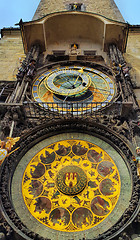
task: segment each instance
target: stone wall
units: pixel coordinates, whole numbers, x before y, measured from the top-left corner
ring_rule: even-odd
[[[140,26],[134,27],[136,26],[132,27],[131,27],[129,32],[127,46],[125,56],[126,61],[130,64],[130,67],[132,67],[130,72],[131,72],[132,79],[134,84],[134,91],[138,102],[140,107]]]
[[[16,76],[18,68],[20,67],[21,62],[24,58],[25,57],[23,47],[22,40],[20,32],[20,30],[8,29],[4,29],[6,30],[2,30],[2,37],[0,40],[0,81],[11,81],[16,80]]]
[[[100,14],[106,17],[117,21],[121,21],[124,22],[124,20],[114,1],[115,0],[79,0],[75,1],[67,0],[41,0],[34,16],[33,19],[34,20],[38,19],[46,15],[54,12],[67,11],[68,9],[68,5],[71,3],[83,3],[85,6],[87,12],[95,13]]]

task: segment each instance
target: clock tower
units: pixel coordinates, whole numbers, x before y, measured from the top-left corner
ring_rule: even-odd
[[[2,45],[4,41],[4,36],[10,39],[9,33],[17,36],[21,35],[24,53],[18,67],[13,81],[1,81],[0,103],[1,107],[1,139],[0,158],[1,162],[0,175],[0,212],[1,216],[0,225],[0,239],[11,240],[56,240],[67,239],[72,240],[135,239],[139,233],[139,193],[140,159],[139,99],[133,77],[134,70],[130,64],[129,52],[127,48],[132,40],[132,33],[137,32],[138,36],[140,29],[129,25],[125,22],[113,0],[92,1],[88,0],[78,1],[55,1],[41,0],[32,21],[27,22],[19,21],[17,30],[2,30]]]

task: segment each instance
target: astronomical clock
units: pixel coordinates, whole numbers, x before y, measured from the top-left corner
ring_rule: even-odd
[[[113,129],[107,127],[104,110],[116,100],[118,91],[118,86],[114,77],[106,71],[102,71],[102,68],[92,66],[77,64],[64,65],[66,66],[53,67],[44,71],[36,76],[32,82],[31,98],[41,115],[42,108],[47,117],[48,112],[53,114],[53,118],[44,120],[21,137],[18,141],[15,148],[1,167],[1,181],[3,192],[8,192],[1,200],[2,211],[8,223],[14,230],[14,237],[25,239],[44,239],[59,240],[72,239],[76,240],[85,239],[112,239],[119,235],[125,226],[126,228],[133,219],[138,208],[137,201],[138,196],[137,191],[132,191],[137,188],[136,169],[129,146]],[[65,113],[72,113],[72,117],[62,118]],[[100,111],[100,119],[95,119],[96,115]],[[84,117],[85,112],[89,114],[86,119]],[[60,118],[54,119],[59,114]]]
[[[1,130],[4,136],[0,143],[1,148],[0,155],[0,161],[3,161],[0,171],[0,210],[1,214],[0,225],[0,234],[3,233],[6,240],[91,240],[128,239],[124,233],[131,229],[139,211],[139,176],[140,157],[135,158],[134,147],[136,143],[135,135],[137,128],[136,123],[138,107],[132,89],[132,85],[128,68],[122,54],[126,45],[127,28],[125,24],[111,20],[100,15],[86,12],[77,12],[76,4],[73,12],[47,14],[44,18],[27,23],[20,21],[21,33],[24,46],[27,55],[17,73],[17,82],[13,84],[11,92],[5,85],[8,92],[7,101],[4,105],[3,121]],[[65,52],[56,61],[54,52],[60,53]],[[47,57],[50,53],[55,61],[51,61]],[[87,35],[87,25],[92,36]],[[75,23],[72,30],[69,23]],[[66,51],[60,51],[62,49],[67,45]],[[57,33],[57,25],[59,29],[61,34]],[[81,19],[84,25],[81,30]],[[59,50],[52,50],[58,46]],[[65,21],[69,26],[65,27]],[[81,49],[87,46],[87,50]],[[55,41],[58,35],[58,42]],[[61,40],[65,36],[64,42]],[[56,27],[55,31],[52,26]]]
[[[63,111],[70,111],[68,103],[73,103],[73,112],[77,112],[81,113],[82,109],[84,110],[85,106],[88,111],[98,109],[105,106],[112,101],[116,93],[116,89],[115,84],[112,78],[101,71],[90,67],[85,67],[73,65],[74,66],[67,66],[55,68],[51,70],[45,72],[35,79],[32,88],[32,98],[36,101],[41,105],[42,102],[49,102],[53,107],[55,111],[61,112],[63,106]],[[48,106],[44,105],[46,108]]]
[[[104,109],[115,101],[117,97],[117,86],[115,78],[107,72],[93,66],[75,64],[71,64],[58,67],[54,66],[37,75],[32,82],[31,100],[37,105],[40,112],[44,109],[54,114],[54,119],[49,120],[49,118],[30,130],[18,141],[14,151],[2,165],[2,184],[4,192],[8,191],[6,198],[2,198],[1,203],[5,217],[16,234],[24,239],[44,239],[59,240],[72,239],[76,240],[85,239],[113,239],[123,230],[124,224],[126,228],[137,210],[137,204],[133,208],[133,204],[138,197],[137,192],[132,195],[133,189],[137,187],[135,176],[136,170],[129,147],[118,134],[105,126],[105,122],[97,121],[94,118],[99,110],[103,114]],[[73,118],[61,118],[55,119],[55,114],[70,113],[73,111]],[[81,117],[86,111],[90,117],[85,119]],[[7,170],[9,176],[5,178]]]

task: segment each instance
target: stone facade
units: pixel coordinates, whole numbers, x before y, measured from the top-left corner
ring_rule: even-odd
[[[124,20],[114,1],[115,0],[99,0],[101,1],[95,0],[85,0],[79,1],[81,0],[76,1],[64,0],[41,0],[34,16],[33,19],[34,20],[38,19],[48,14],[56,12],[67,11],[68,9],[68,5],[72,3],[80,3],[84,4],[85,8],[85,11],[102,15],[108,18],[113,20],[118,21],[124,22]]]
[[[16,80],[16,77],[17,71],[20,66],[20,61],[21,63],[24,57],[24,53],[21,35],[19,29],[15,30],[11,29],[3,29],[2,32],[2,37],[0,40],[0,81],[11,81]]]
[[[138,102],[140,107],[140,29],[137,27],[133,28],[130,28],[128,39],[126,52],[125,57],[126,61],[129,63],[132,68],[131,69],[131,75],[133,80],[134,86],[134,91]]]

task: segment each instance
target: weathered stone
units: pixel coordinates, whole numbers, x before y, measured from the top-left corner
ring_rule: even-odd
[[[114,1],[114,0],[91,0],[83,0],[82,3],[84,4],[86,13],[87,12],[89,12],[102,15],[108,18],[113,20],[120,21],[124,22],[124,20]],[[41,0],[34,16],[33,19],[34,20],[38,19],[48,14],[55,12],[67,11],[68,9],[68,5],[72,3],[70,0]],[[81,3],[81,1],[77,0],[76,3]],[[74,1],[73,1],[74,3],[76,2]]]
[[[22,42],[21,33],[20,35],[20,30],[16,30],[18,31],[4,31],[3,36],[0,40],[0,81],[11,81],[16,80],[16,76],[18,68],[20,67],[21,63],[25,56],[24,53]]]

